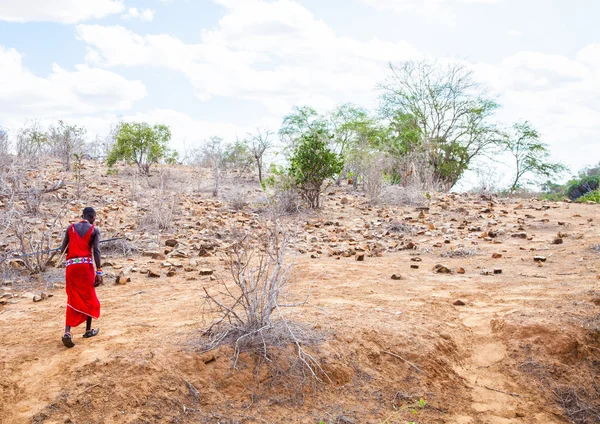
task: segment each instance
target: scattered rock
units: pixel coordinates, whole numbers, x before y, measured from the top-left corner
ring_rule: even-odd
[[[357,254],[356,257],[356,261],[364,261],[365,257],[365,255],[363,254]]]
[[[439,264],[438,264],[434,266],[432,270],[437,273],[451,274],[451,270],[447,267],[443,265]]]
[[[461,300],[456,300],[453,304],[453,305],[458,306],[464,306],[467,304],[463,301]]]
[[[122,272],[120,272],[115,281],[115,284],[121,285],[125,285],[127,283],[131,281],[132,280],[128,277],[125,277],[124,273]]]
[[[161,277],[160,272],[159,272],[155,270],[149,269],[151,270],[148,270],[147,276],[151,278],[159,278]]]
[[[167,239],[165,242],[165,246],[172,247],[172,248],[176,247],[179,243],[178,240],[174,239]]]
[[[200,275],[203,276],[209,276],[213,275],[214,271],[211,269],[201,269],[200,271]]]
[[[535,261],[533,262],[546,262],[547,258],[543,256],[534,256],[533,260]]]
[[[403,278],[401,274],[393,274],[391,277],[392,280],[402,280]]]
[[[527,239],[527,233],[523,232],[519,232],[517,233],[513,233],[510,237],[522,239]]]
[[[413,264],[411,264],[410,267],[412,269],[419,269],[419,265]]]
[[[464,268],[460,267],[457,269],[457,273],[460,274],[465,274],[465,272],[466,272]]]
[[[498,268],[494,268],[493,270],[493,274],[499,275],[497,274],[502,274],[503,270],[502,272],[502,269]]]
[[[422,260],[422,258],[418,257],[413,257],[412,256],[411,261],[416,262],[421,262]]]
[[[563,244],[563,239],[559,237],[555,238],[552,242],[552,244],[557,245]]]
[[[492,256],[493,259],[497,259],[502,258],[502,254],[498,253],[493,253]]]

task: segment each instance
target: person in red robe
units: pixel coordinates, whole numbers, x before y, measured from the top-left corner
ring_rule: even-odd
[[[97,297],[95,287],[102,283],[101,259],[99,246],[100,238],[100,232],[93,224],[96,218],[96,212],[92,207],[87,207],[83,210],[82,221],[69,226],[66,231],[61,248],[61,252],[66,252],[66,286],[67,300],[65,333],[62,338],[62,342],[67,348],[75,347],[70,329],[86,322],[86,330],[83,337],[87,338],[96,336],[100,330],[91,328],[92,318],[98,319],[100,315],[100,303]]]

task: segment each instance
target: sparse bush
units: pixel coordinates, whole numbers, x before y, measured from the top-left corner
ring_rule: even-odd
[[[478,249],[474,248],[467,248],[463,246],[459,246],[456,248],[440,254],[441,257],[450,258],[462,258],[474,256],[478,254]]]
[[[381,196],[383,203],[392,205],[413,206],[425,205],[427,199],[420,188],[409,186],[406,187],[395,185],[390,186],[385,186],[382,190],[382,194]]]
[[[16,133],[16,154],[21,158],[38,160],[41,155],[47,151],[48,145],[48,134],[42,129],[41,124],[37,121],[29,121]]]
[[[0,127],[0,159],[3,157],[8,156],[10,152],[11,146],[11,145],[7,131]]]
[[[263,359],[262,364],[268,363],[276,368],[289,361],[277,362],[277,352],[288,354],[290,345],[294,347],[294,357],[300,365],[301,372],[307,372],[318,380],[327,377],[316,360],[304,349],[319,339],[298,325],[287,321],[282,312],[283,308],[301,306],[304,302],[287,303],[286,296],[288,287],[291,283],[291,273],[294,262],[286,263],[285,256],[288,242],[285,232],[276,221],[273,226],[255,239],[243,234],[227,252],[227,262],[233,283],[220,282],[215,290],[204,289],[207,301],[215,310],[218,317],[203,334],[208,338],[203,349],[211,350],[224,345],[230,345],[234,348],[233,367],[236,369],[241,352],[246,352]]]
[[[158,175],[156,179],[156,186],[150,212],[147,217],[150,225],[157,231],[165,231],[169,229],[173,223],[173,219],[175,216],[179,202],[181,191],[181,187],[177,187],[173,190],[170,189],[173,177],[172,173],[168,170],[162,170]]]
[[[371,156],[366,170],[364,174],[364,188],[370,204],[374,206],[380,204],[382,191],[383,189],[384,173],[387,167],[388,161],[382,155],[374,155]]]
[[[248,198],[248,194],[246,190],[240,189],[226,194],[224,197],[228,204],[230,208],[239,211],[243,210],[249,203]]]
[[[61,227],[60,226],[62,217],[65,215],[66,211],[61,209],[56,215],[49,217],[44,217],[41,224],[37,225],[27,220],[24,216],[20,215],[15,216],[11,221],[9,232],[16,238],[18,245],[18,254],[24,255],[21,259],[23,264],[30,273],[37,274],[45,271],[58,251],[48,252],[53,248],[54,240],[53,234],[57,233],[60,234]]]
[[[266,191],[272,208],[277,215],[281,215],[297,213],[300,209],[301,204],[301,200],[296,187],[292,178],[287,174],[283,168],[272,165],[270,171],[270,176],[263,181],[263,189]]]
[[[50,126],[48,133],[48,140],[50,148],[50,153],[60,159],[66,171],[71,171],[71,162],[75,155],[81,155],[84,144],[84,137],[86,133],[86,129],[75,125],[70,125],[59,119],[57,126]]]

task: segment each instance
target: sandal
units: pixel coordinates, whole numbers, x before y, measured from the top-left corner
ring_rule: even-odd
[[[83,336],[84,338],[88,338],[96,336],[99,332],[101,330],[97,329],[92,329],[90,330],[85,332]]]
[[[62,336],[62,341],[65,347],[70,348],[74,347],[75,345],[72,340],[72,338],[71,333],[65,333],[63,337]]]

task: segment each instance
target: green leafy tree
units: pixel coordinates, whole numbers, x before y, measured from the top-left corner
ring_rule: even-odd
[[[324,132],[328,130],[328,122],[324,117],[318,114],[316,110],[308,106],[294,107],[291,113],[285,116],[283,120],[281,129],[279,131],[279,136],[287,145],[290,151],[294,151],[299,140],[308,133],[321,131]]]
[[[118,130],[115,143],[112,147],[106,161],[107,165],[111,167],[121,160],[137,165],[141,173],[148,175],[152,164],[156,164],[162,161],[169,163],[175,163],[178,154],[167,147],[171,137],[169,126],[158,124],[151,126],[149,124],[141,122],[133,122],[129,123],[122,123]]]
[[[327,179],[332,178],[341,172],[344,166],[344,162],[341,156],[330,149],[329,142],[331,137],[326,131],[320,130],[304,133],[297,142],[297,145],[291,157],[288,172],[303,197],[307,202],[310,208],[314,209],[319,207],[320,203],[320,195],[324,187],[324,183]]]
[[[567,170],[566,166],[560,163],[550,161],[550,152],[547,144],[541,143],[539,132],[527,121],[513,124],[512,129],[506,134],[503,142],[505,151],[511,155],[515,168],[515,175],[509,190],[514,193],[517,189],[522,188],[523,184],[531,182],[524,179],[527,175],[531,175],[541,178],[551,178],[556,176]]]
[[[425,153],[438,181],[448,190],[455,185],[474,158],[483,155],[500,141],[499,133],[490,119],[499,104],[489,98],[473,79],[470,71],[462,63],[452,63],[445,65],[426,60],[405,62],[398,65],[391,64],[388,76],[379,86],[381,91],[380,102],[380,112],[389,121],[392,134],[396,139],[391,141],[393,150],[398,154],[417,151],[421,151]]]

